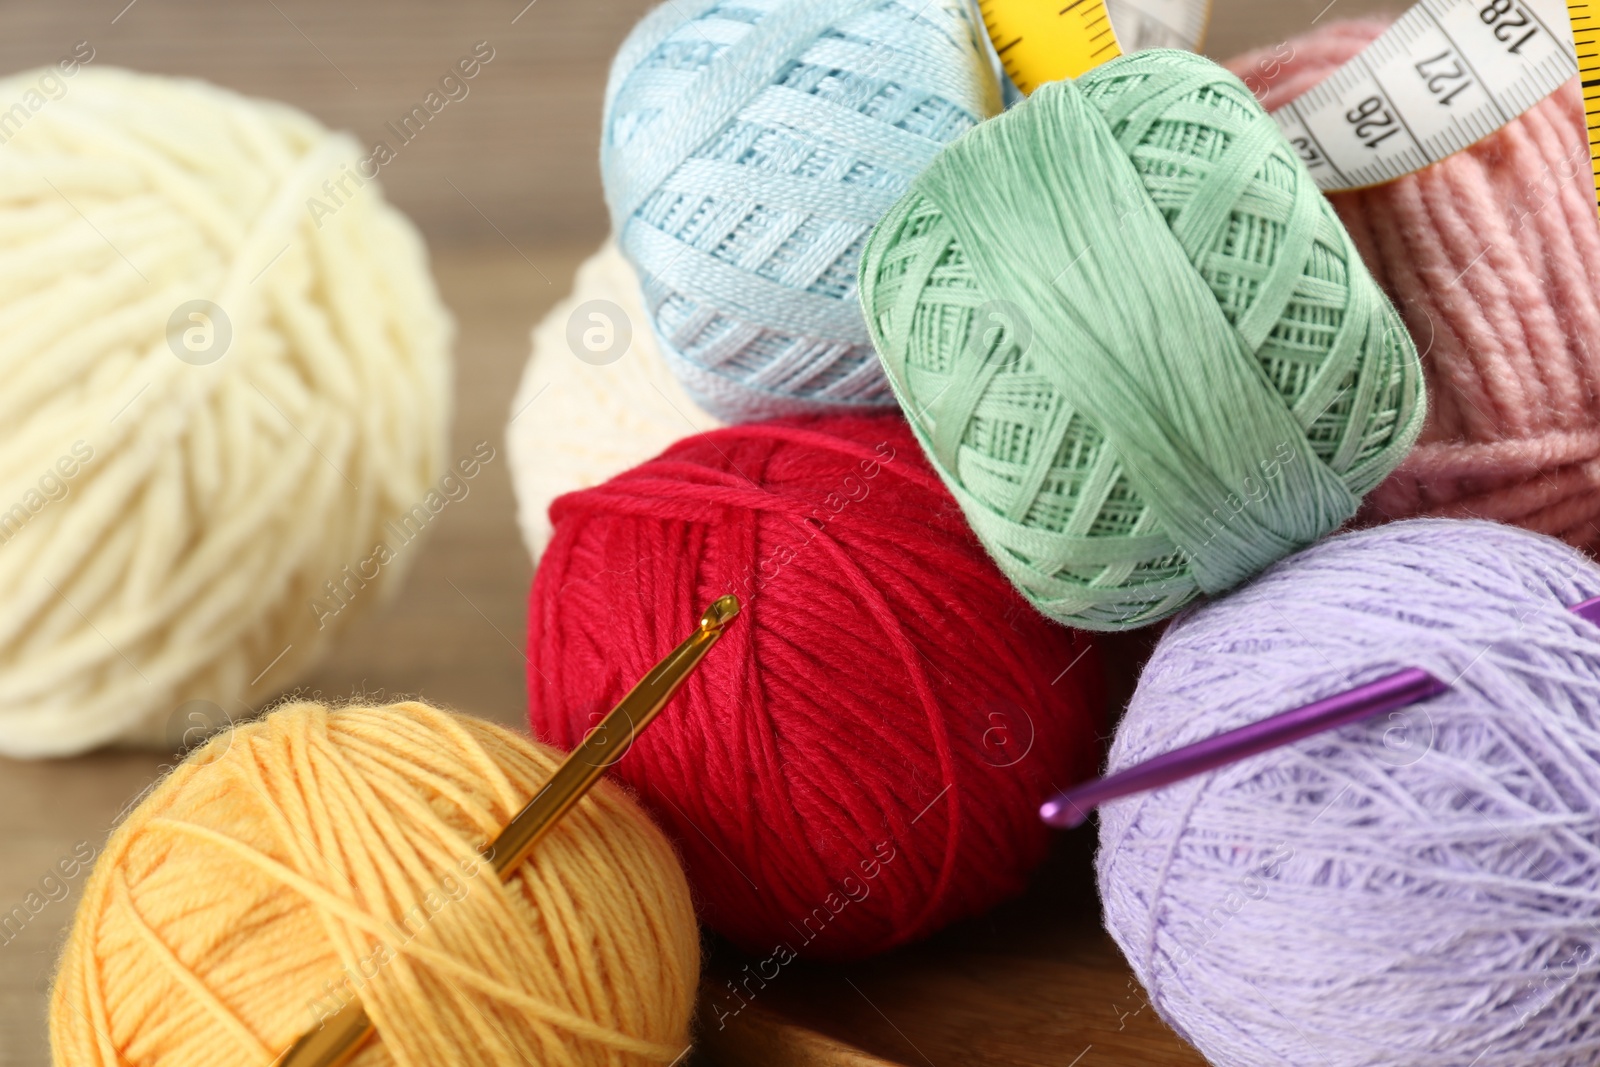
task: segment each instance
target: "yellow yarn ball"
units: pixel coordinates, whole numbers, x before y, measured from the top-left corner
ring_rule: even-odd
[[[699,967],[698,937],[686,880],[667,839],[623,790],[604,780],[558,824],[510,881],[503,884],[476,850],[494,836],[558,767],[560,754],[493,725],[414,703],[335,710],[300,702],[210,740],[160,783],[114,832],[85,887],[50,999],[50,1043],[58,1067],[215,1067],[219,1064],[266,1065],[343,1000],[358,995],[380,1034],[352,1063],[359,1065],[668,1065],[686,1049]]]
[[[64,755],[122,737],[170,743],[163,728],[185,702],[204,699],[237,716],[308,667],[331,634],[378,597],[415,554],[406,548],[336,618],[320,618],[311,604],[387,537],[385,526],[423,500],[446,465],[452,323],[438,296],[419,234],[359,172],[360,146],[296,110],[194,81],[144,75],[90,64],[67,76],[54,67],[0,79],[0,101],[23,101],[0,117],[0,504],[0,753],[15,756]]]

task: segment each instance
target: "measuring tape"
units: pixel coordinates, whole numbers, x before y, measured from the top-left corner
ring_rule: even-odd
[[[1377,185],[1413,172],[1476,143],[1525,112],[1578,73],[1571,24],[1563,0],[1422,0],[1371,44],[1322,83],[1273,114],[1323,190],[1334,191]]]
[[[1582,78],[1581,82],[1593,170],[1595,179],[1597,208],[1600,208],[1600,3],[1591,3],[1586,0],[1568,0],[1569,20],[1575,43],[1575,52]]]
[[[1421,0],[1378,38],[1319,85],[1273,113],[1275,120],[1305,162],[1319,187],[1331,192],[1377,185],[1421,169],[1490,136],[1581,72],[1597,204],[1600,210],[1600,0]],[[980,0],[979,6],[1004,67],[1024,94],[1049,81],[1078,76],[1128,50],[1157,46],[1195,48],[1210,17],[1208,0]]]
[[[1132,52],[1153,48],[1171,48],[1198,52],[1204,38],[1211,14],[1211,0],[1107,0],[1112,24],[1122,50]]]
[[[978,0],[980,10],[1002,64],[1016,86],[1025,94],[1048,82],[1078,76],[1124,52],[1153,47],[1167,47],[1191,50],[1198,48],[1209,20],[1210,0]]]

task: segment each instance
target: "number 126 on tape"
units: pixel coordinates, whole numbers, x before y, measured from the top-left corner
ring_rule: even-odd
[[[1476,143],[1530,108],[1578,72],[1568,12],[1562,0],[1423,0],[1328,80],[1273,114],[1287,138],[1295,145],[1320,187],[1330,191],[1376,185],[1419,169]]]

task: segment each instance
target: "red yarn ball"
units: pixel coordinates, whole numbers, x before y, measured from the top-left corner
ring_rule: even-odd
[[[708,602],[730,591],[742,598],[743,614],[617,769],[677,840],[706,922],[748,951],[785,958],[859,958],[923,936],[1018,893],[1049,845],[1036,807],[1049,793],[1093,772],[1100,757],[1101,670],[1089,637],[1047,621],[1025,604],[987,556],[899,416],[845,416],[757,423],[697,436],[601,486],[561,497],[550,508],[555,533],[533,582],[529,629],[530,720],[536,736],[570,748],[657,658],[680,641]]]

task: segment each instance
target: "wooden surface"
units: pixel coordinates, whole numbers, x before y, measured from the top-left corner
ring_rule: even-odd
[[[1207,1062],[1159,1021],[1108,935],[1101,930],[1091,875],[1092,828],[1062,836],[1054,855],[1024,898],[895,954],[855,965],[787,967],[743,1006],[724,986],[744,962],[728,953],[715,954],[701,1004],[701,1049],[709,1061],[731,1067],[863,1067],[869,1063],[902,1067],[1158,1067],[1201,1067]]]
[[[303,691],[330,699],[415,695],[512,725],[523,722],[523,614],[530,567],[516,535],[502,430],[533,322],[569,285],[572,271],[606,229],[595,163],[600,95],[610,54],[649,0],[479,0],[322,3],[305,0],[246,0],[225,4],[186,0],[63,0],[22,4],[11,0],[1,9],[0,72],[46,63],[88,38],[102,63],[208,77],[243,91],[288,100],[368,141],[417,99],[476,41],[489,40],[497,52],[464,99],[450,106],[382,175],[392,199],[416,218],[433,243],[441,286],[459,321],[455,454],[486,438],[501,452],[465,499],[442,514],[400,596],[357,622],[330,659],[304,679]],[[1186,1065],[1202,1062],[1155,1019],[1099,924],[1088,872],[1089,836],[1069,834],[1027,898],[887,959],[848,967],[790,966],[725,1030],[702,1026],[704,1059],[766,1067],[853,1067],[885,1063],[931,1067]],[[147,753],[105,752],[69,761],[0,764],[0,914],[21,902],[59,858],[102,844],[118,812],[160,773],[169,758]],[[42,1019],[49,978],[82,878],[0,949],[0,1067],[42,1067],[49,1062]],[[1218,0],[1209,51],[1219,55],[1274,41],[1313,22],[1383,8],[1365,0]],[[740,963],[719,949],[712,966],[737,970]]]
[[[529,326],[564,290],[588,246],[529,251],[528,260],[503,244],[437,253],[434,269],[458,321],[458,406],[451,455],[467,455],[475,441],[491,440],[499,453],[473,482],[469,496],[440,513],[403,589],[392,602],[357,619],[332,656],[304,677],[299,692],[331,701],[345,701],[363,694],[380,702],[416,696],[515,727],[526,726],[522,650],[525,602],[532,569],[515,530],[514,507],[502,439],[510,398],[527,356]],[[0,916],[21,903],[56,863],[83,843],[98,850],[121,809],[173,762],[170,753],[103,752],[78,759],[31,763],[0,761]],[[44,1067],[48,1062],[43,1023],[47,985],[83,879],[70,882],[71,896],[48,904],[10,943],[0,945],[0,1067]]]
[[[11,72],[53,61],[84,39],[96,49],[95,63],[209,79],[247,94],[274,97],[301,107],[333,128],[349,130],[365,145],[384,140],[397,149],[397,159],[382,168],[381,181],[393,201],[419,221],[430,239],[454,242],[495,241],[495,226],[519,242],[601,238],[607,225],[598,180],[598,128],[603,88],[611,54],[652,0],[388,0],[228,0],[138,0],[113,22],[128,0],[6,0],[0,16],[0,71]],[[479,41],[487,42],[495,56],[468,85],[467,96],[444,107],[412,142],[401,147],[385,125],[399,121]]]
[[[486,40],[496,56],[471,83],[465,99],[448,104],[381,174],[390,199],[417,219],[431,240],[494,241],[493,224],[517,241],[599,240],[607,227],[598,182],[598,127],[603,89],[611,55],[651,0],[318,0],[133,0],[48,0],[5,0],[0,13],[0,72],[12,72],[54,61],[85,39],[96,49],[95,63],[210,79],[248,94],[275,97],[307,110],[333,128],[351,130],[364,144],[387,137],[385,126],[405,114],[474,43]],[[1213,0],[1214,16],[1206,44],[1208,53],[1222,58],[1306,29],[1314,22],[1406,5],[1400,0]]]

